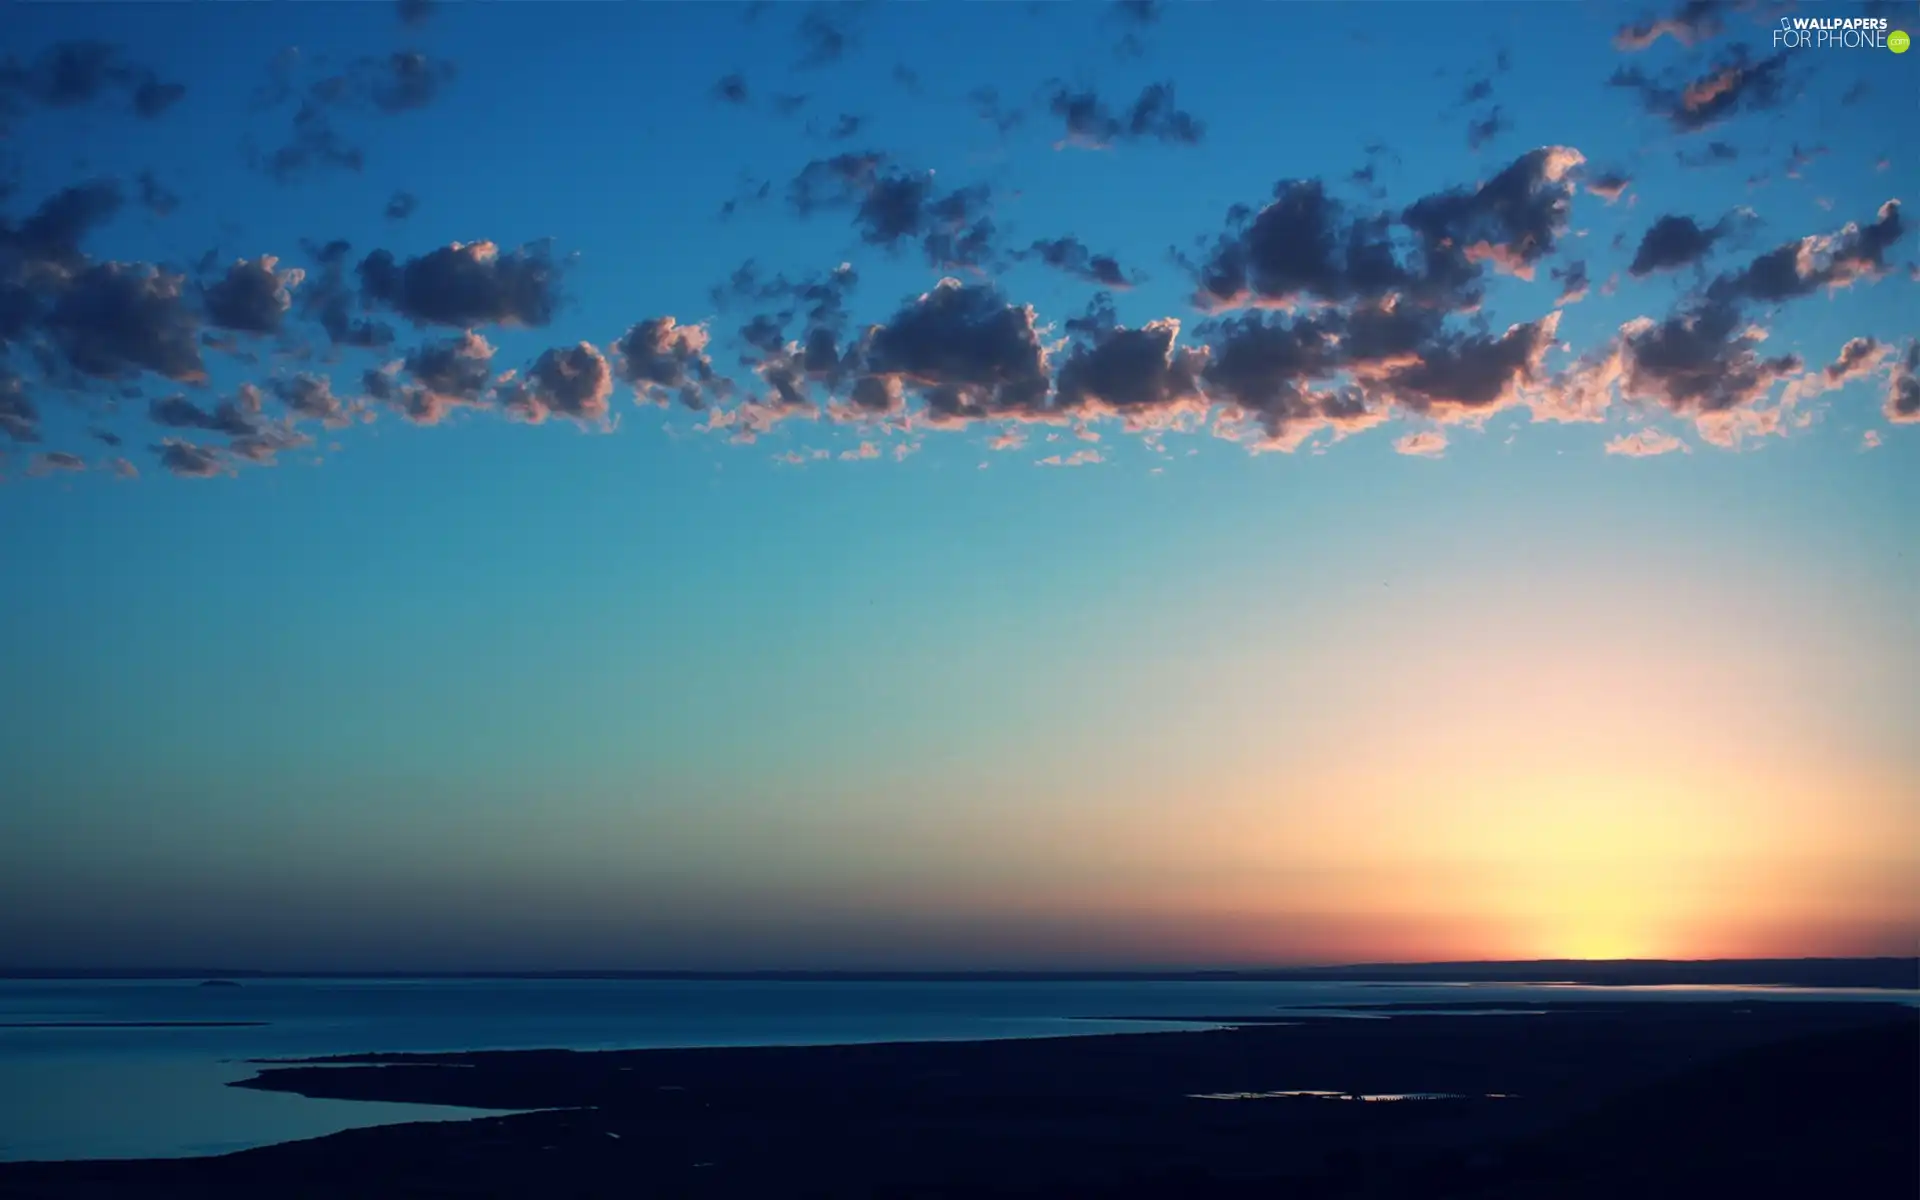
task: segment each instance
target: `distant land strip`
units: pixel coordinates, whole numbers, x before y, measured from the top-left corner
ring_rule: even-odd
[[[1593,986],[1773,986],[1920,990],[1920,957],[1678,960],[1556,960],[1201,969],[894,971],[789,969],[721,971],[588,969],[539,971],[267,970],[224,967],[217,969],[0,967],[0,979],[66,980],[189,979],[391,979],[446,980],[525,979],[582,980],[893,982],[989,981],[1078,982],[1189,981],[1400,983],[1560,983]]]
[[[111,1028],[222,1028],[263,1026],[270,1023],[265,1021],[54,1021],[0,1022],[0,1029]]]

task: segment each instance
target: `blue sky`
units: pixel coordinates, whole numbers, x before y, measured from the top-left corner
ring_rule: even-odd
[[[282,966],[1029,965],[1630,954],[1853,953],[1912,948],[1920,763],[1903,732],[1920,720],[1915,454],[1913,158],[1899,140],[1920,60],[1881,49],[1774,49],[1778,13],[1737,5],[778,5],[530,4],[431,6],[32,6],[12,14],[0,54],[0,317],[0,532],[8,572],[0,667],[0,963],[209,962]],[[1908,4],[1818,10],[1920,24]],[[750,321],[787,311],[782,339],[748,341]],[[59,237],[61,204],[94,213]]]

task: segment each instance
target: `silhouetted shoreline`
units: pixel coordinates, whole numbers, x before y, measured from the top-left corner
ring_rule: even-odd
[[[377,1127],[207,1159],[0,1165],[0,1192],[23,1197],[458,1196],[976,1196],[985,1195],[1366,1197],[1835,1196],[1912,1196],[1920,1166],[1920,1012],[1898,1004],[1748,1000],[1576,1004],[1515,1016],[1388,1014],[1380,1021],[1308,1016],[1277,1025],[1259,1014],[1235,1029],[1008,1041],[584,1052],[534,1051],[340,1056],[272,1066],[236,1086],[318,1097],[540,1110],[458,1121]],[[1461,1096],[1410,1103],[1334,1103],[1308,1096],[1225,1104],[1205,1096],[1289,1089]]]
[[[1685,960],[1545,960],[1163,970],[987,971],[761,970],[743,971],[629,970],[482,971],[276,970],[229,968],[102,968],[0,967],[0,979],[89,980],[150,979],[372,979],[725,980],[887,982],[980,981],[1207,981],[1439,983],[1561,983],[1591,986],[1771,986],[1920,990],[1920,957]]]

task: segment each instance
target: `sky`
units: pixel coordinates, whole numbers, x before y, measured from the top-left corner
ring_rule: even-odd
[[[1920,943],[1920,357],[1911,130],[1920,55],[1890,52],[1920,5],[1603,3],[14,5],[0,51],[0,965],[434,969],[1163,967],[1521,958],[1913,954]]]

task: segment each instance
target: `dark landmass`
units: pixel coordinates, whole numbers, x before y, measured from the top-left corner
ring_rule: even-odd
[[[199,986],[203,988],[232,988],[242,986],[236,980],[222,978],[204,980]]]
[[[1403,1015],[1380,1020],[1318,1019],[1208,1031],[991,1042],[740,1049],[382,1055],[268,1069],[238,1086],[332,1098],[391,1100],[549,1111],[368,1129],[208,1159],[0,1165],[0,1193],[12,1197],[811,1197],[1284,1197],[1288,1200],[1374,1197],[1593,1200],[1603,1197],[1911,1198],[1920,1184],[1920,1012],[1898,1004],[1749,1002],[1583,1005],[1512,1018]],[[1459,1094],[1469,1098],[1396,1103],[1198,1100],[1197,1094],[1279,1090]]]
[[[178,1020],[173,1021],[58,1021],[0,1022],[0,1028],[21,1029],[78,1028],[223,1028],[264,1026],[270,1022],[253,1020],[211,1021]]]
[[[158,968],[0,968],[0,979],[185,979],[218,976],[223,980],[287,978],[436,979],[590,979],[890,982],[985,981],[1235,981],[1567,983],[1595,986],[1773,986],[1920,989],[1920,957],[1884,958],[1666,961],[1662,960],[1556,960],[1406,964],[1363,964],[1249,969],[1068,971],[745,971],[731,972],[619,970],[452,972],[337,971],[323,972]]]

